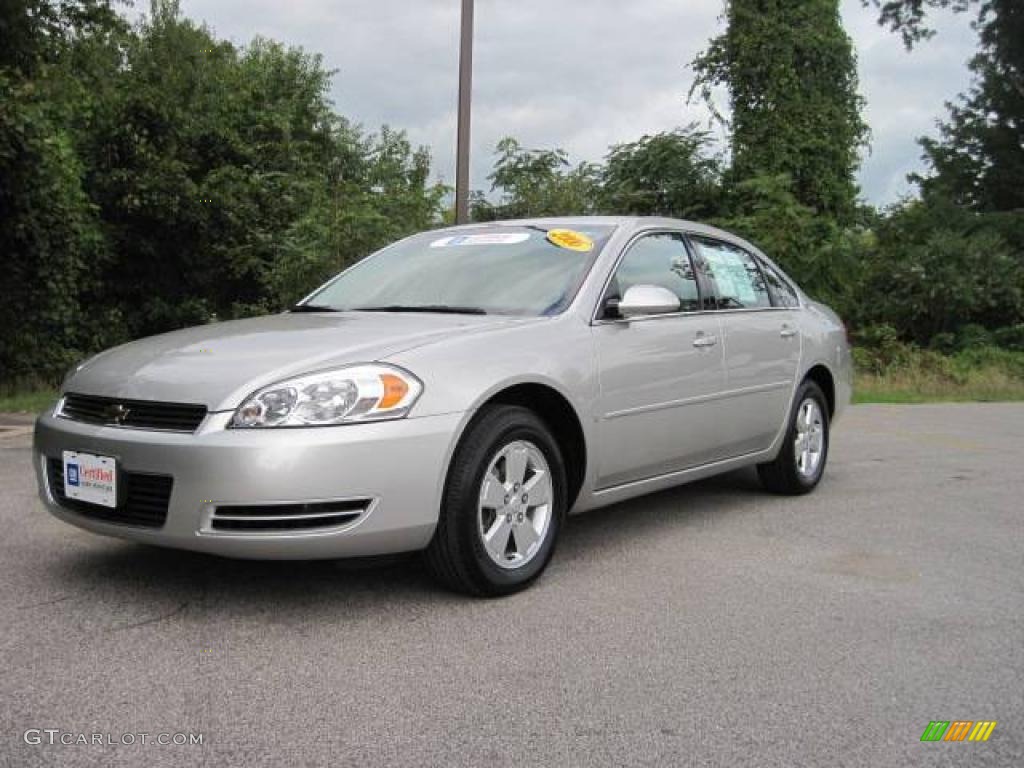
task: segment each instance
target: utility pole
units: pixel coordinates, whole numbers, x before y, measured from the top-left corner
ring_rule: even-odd
[[[461,9],[461,21],[458,100],[456,177],[455,200],[455,220],[457,224],[467,223],[469,219],[469,175],[472,69],[473,25],[474,0],[462,0]]]

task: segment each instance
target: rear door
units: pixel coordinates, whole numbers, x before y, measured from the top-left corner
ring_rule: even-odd
[[[625,320],[616,316],[614,311],[599,311],[592,326],[600,376],[598,463],[598,486],[603,488],[652,477],[721,458],[720,421],[725,417],[723,403],[717,400],[725,383],[718,314],[703,308],[699,280],[682,234],[674,232],[655,232],[642,235],[627,248],[608,285],[602,303],[619,298],[634,284],[655,284],[669,289],[681,300],[679,312]]]
[[[694,235],[690,238],[698,259],[709,277],[721,326],[726,383],[724,392],[731,403],[721,425],[728,455],[737,456],[766,449],[777,434],[787,414],[799,362],[801,341],[793,307],[784,305],[781,297],[775,299],[761,262],[752,254],[733,244],[707,237]]]

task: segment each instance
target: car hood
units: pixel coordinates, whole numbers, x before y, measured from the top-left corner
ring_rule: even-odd
[[[459,334],[479,333],[493,328],[538,321],[543,318],[530,318],[434,314],[342,312],[338,313],[291,313],[199,326],[150,337],[115,347],[86,361],[64,382],[63,391],[117,398],[203,404],[212,411],[233,409],[253,390],[294,375],[352,363],[371,362],[393,354]]]

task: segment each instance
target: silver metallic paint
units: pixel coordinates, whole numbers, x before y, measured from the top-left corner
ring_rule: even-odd
[[[437,521],[446,471],[456,444],[476,410],[496,394],[516,384],[543,384],[564,396],[579,418],[590,459],[573,511],[579,512],[774,457],[780,447],[796,387],[813,366],[824,366],[835,380],[836,419],[851,398],[851,360],[842,324],[832,311],[801,294],[799,308],[676,313],[617,321],[596,319],[605,286],[626,244],[644,232],[673,231],[714,236],[766,257],[747,242],[709,226],[669,219],[601,217],[516,221],[549,228],[604,223],[617,227],[567,311],[554,317],[347,313],[287,314],[201,326],[133,342],[96,355],[69,376],[62,389],[93,395],[206,404],[211,413],[194,435],[87,425],[44,414],[36,421],[35,462],[42,500],[58,518],[91,531],[149,543],[251,558],[324,558],[416,550],[427,545]],[[227,430],[232,411],[254,390],[296,374],[365,362],[389,362],[408,369],[424,382],[425,389],[408,418],[369,424],[293,429]],[[125,469],[173,474],[175,480],[166,527],[152,530],[96,522],[54,504],[47,488],[41,459],[66,449],[113,455]],[[370,512],[352,525],[330,530],[251,534],[208,530],[209,505],[330,500],[349,497],[374,498]],[[692,346],[699,333],[717,337],[715,344]],[[712,370],[693,363],[715,360]],[[674,330],[685,344],[672,345]]]

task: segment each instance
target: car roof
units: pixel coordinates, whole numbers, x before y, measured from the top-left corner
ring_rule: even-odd
[[[445,230],[462,230],[496,226],[529,226],[579,228],[590,226],[610,226],[621,227],[632,231],[662,228],[683,230],[696,234],[703,234],[734,243],[759,254],[764,255],[755,245],[729,232],[698,222],[667,217],[647,216],[566,216],[562,217],[540,217],[498,220],[489,222],[476,222],[468,224],[446,227]]]

